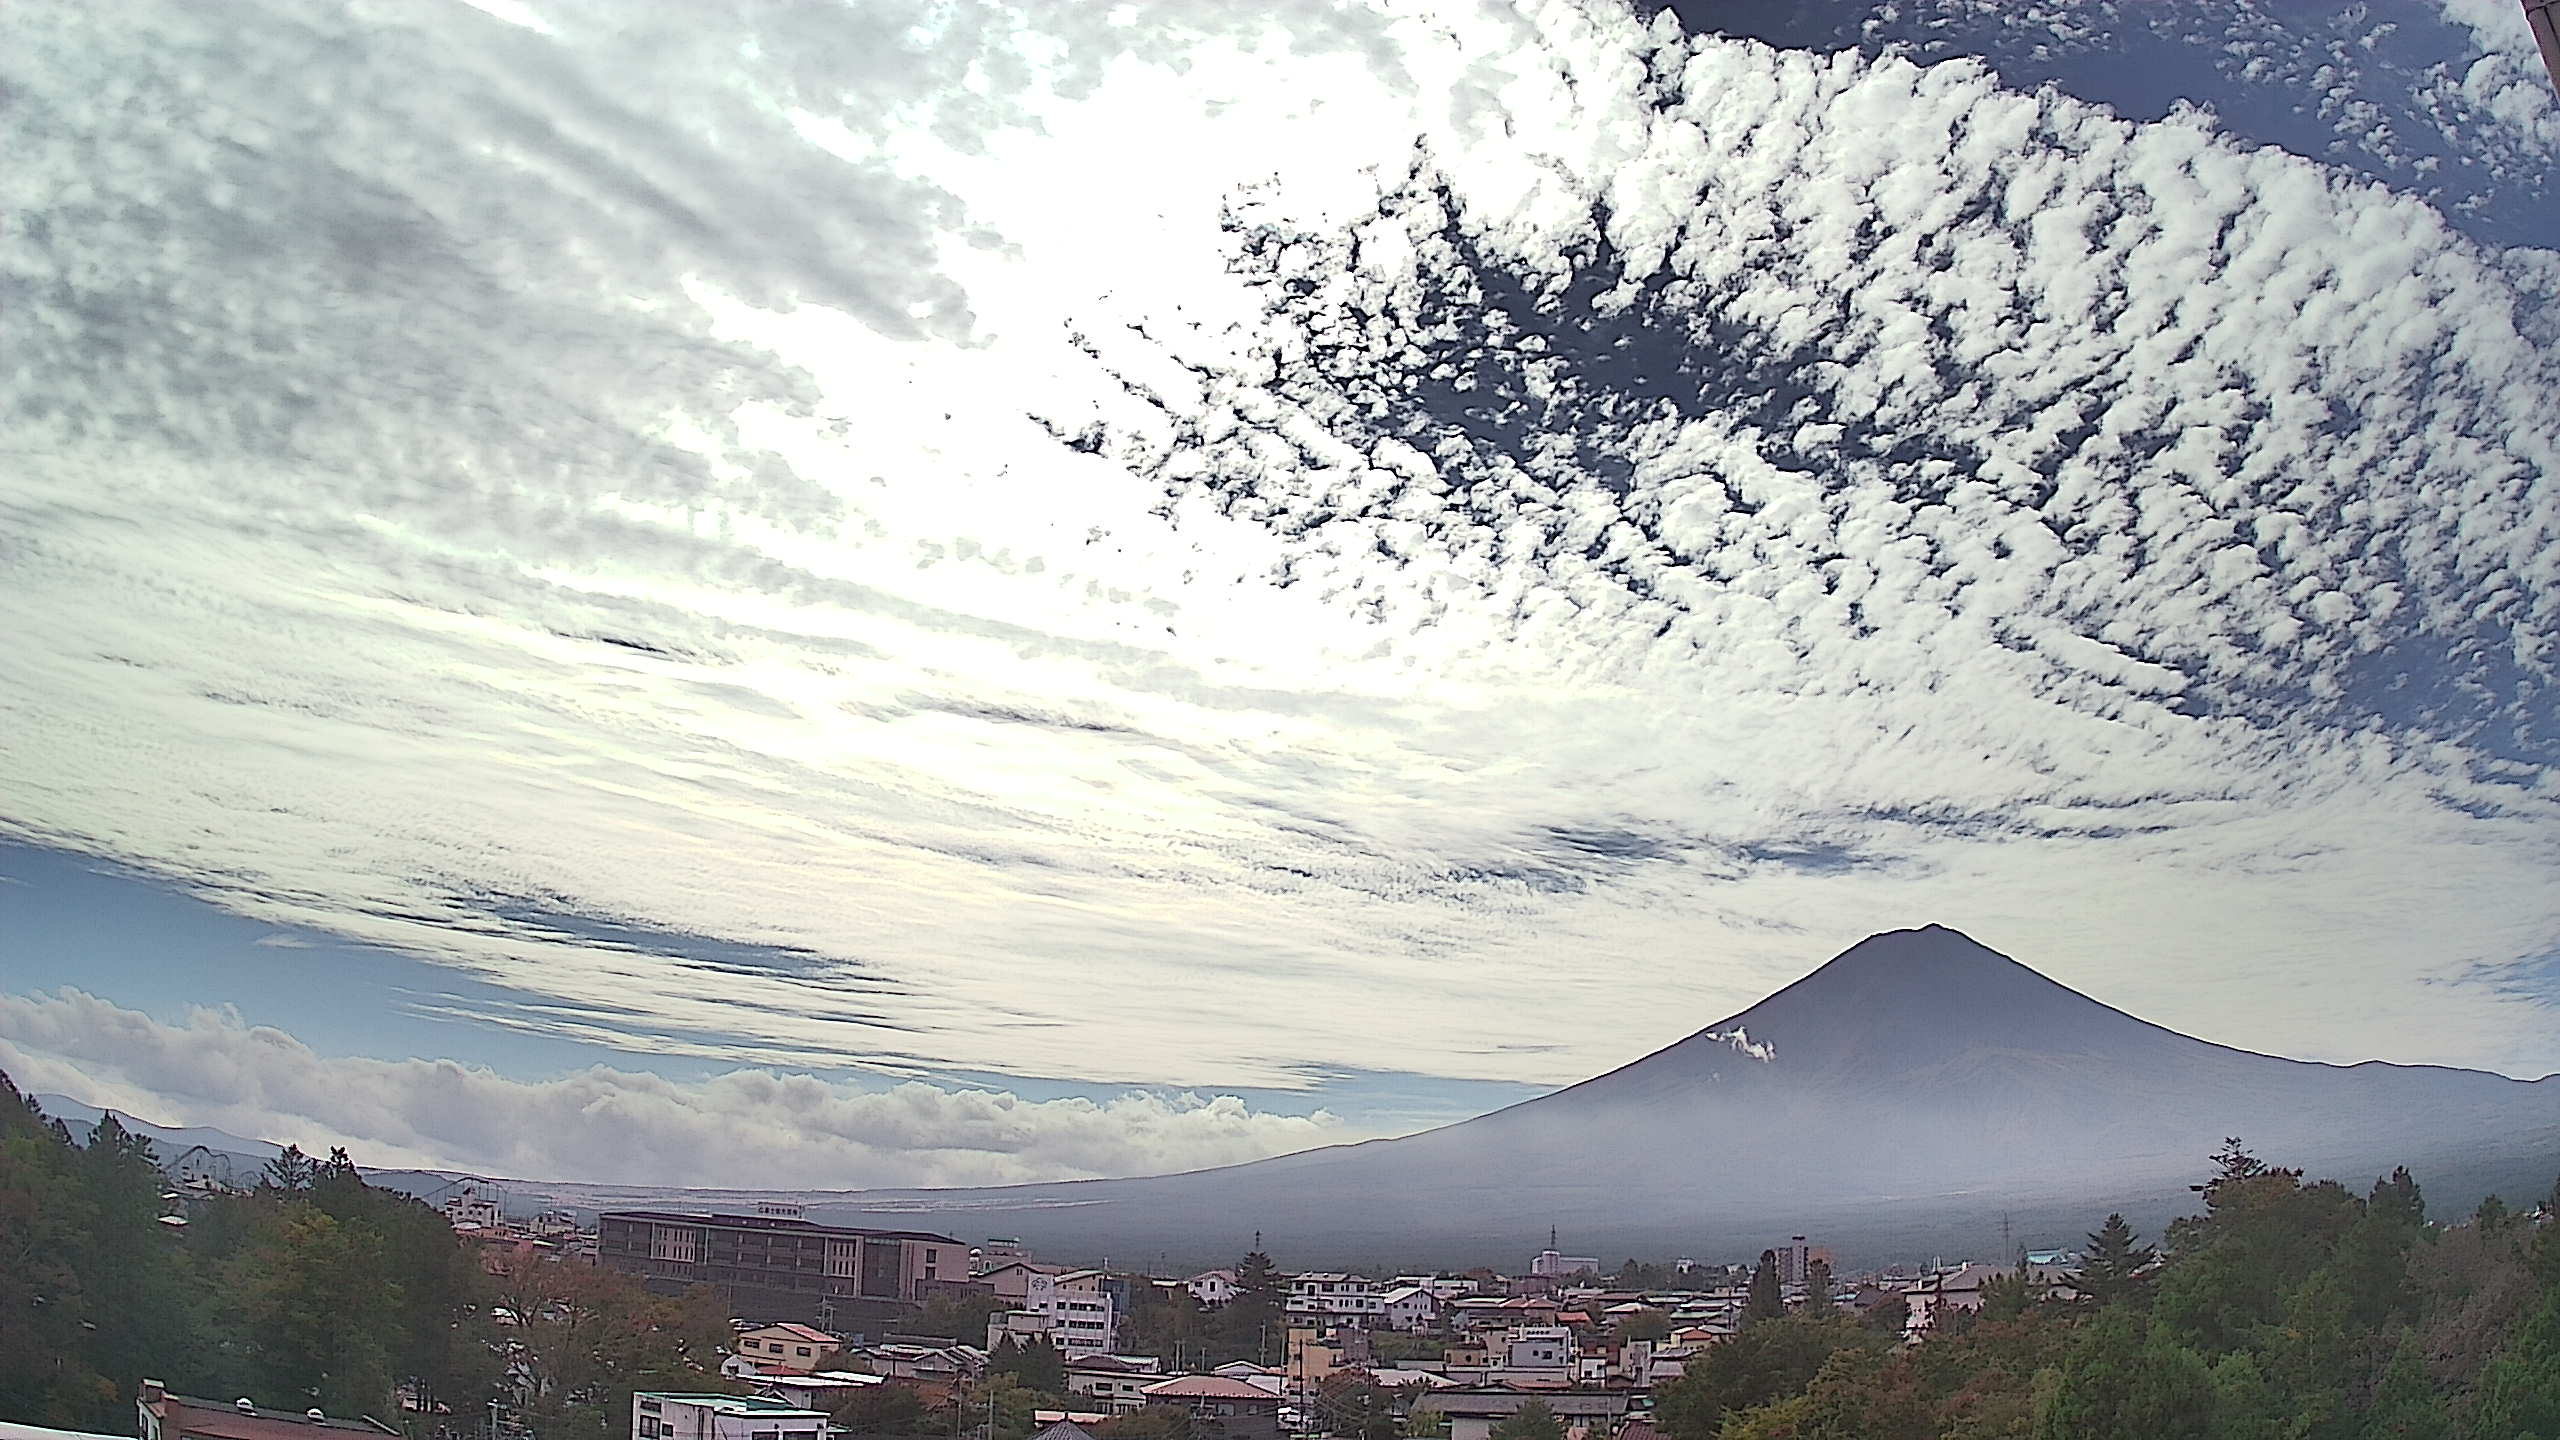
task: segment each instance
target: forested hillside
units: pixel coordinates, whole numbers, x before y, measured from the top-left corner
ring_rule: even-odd
[[[317,1162],[288,1150],[254,1191],[198,1203],[185,1227],[163,1224],[165,1180],[144,1143],[104,1117],[84,1146],[42,1115],[0,1074],[0,1419],[129,1435],[136,1381],[155,1377],[180,1393],[379,1417],[420,1435],[479,1429],[491,1397],[504,1395],[511,1415],[543,1437],[605,1437],[626,1432],[629,1390],[656,1385],[715,1387],[727,1315],[708,1295],[666,1300],[595,1266],[506,1258],[489,1263],[436,1212],[408,1197],[366,1186],[343,1151]]]
[[[2072,1298],[2056,1298],[2015,1275],[1989,1289],[1979,1315],[1956,1314],[1925,1345],[1899,1345],[1899,1313],[1868,1322],[1820,1308],[1763,1320],[1710,1351],[1658,1396],[1660,1428],[1674,1440],[2491,1440],[2560,1440],[2560,1226],[2492,1200],[2457,1225],[2429,1225],[2420,1184],[2404,1169],[2376,1182],[2366,1195],[2263,1163],[2234,1143],[2216,1158],[2217,1174],[2197,1188],[2204,1213],[2175,1223],[2158,1251],[2139,1243],[2115,1216],[2094,1235]]]

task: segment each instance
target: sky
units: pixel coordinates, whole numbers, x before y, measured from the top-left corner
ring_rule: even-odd
[[[539,1178],[825,1187],[982,1183],[1183,1169],[1437,1124],[1602,1072],[1738,1011],[1873,931],[1942,922],[2133,1014],[2220,1042],[2300,1057],[2560,1071],[2560,252],[2560,110],[2512,5],[2474,0],[2284,16],[2229,0],[1796,5],[711,3],[664,12],[576,0],[95,7],[37,2],[0,11],[0,355],[0,1065],[26,1089],[399,1163]]]

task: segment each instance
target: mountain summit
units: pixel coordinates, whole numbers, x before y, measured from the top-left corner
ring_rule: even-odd
[[[2370,1063],[2340,1068],[2215,1046],[2114,1010],[1952,930],[1933,926],[1871,936],[1760,1003],[1622,1068],[1532,1101],[1433,1131],[1182,1175],[961,1191],[907,1191],[806,1198],[836,1219],[883,1216],[1014,1235],[1081,1254],[1170,1252],[1201,1259],[1236,1252],[1255,1229],[1307,1257],[1480,1262],[1492,1247],[1525,1248],[1553,1222],[1611,1254],[1748,1253],[1793,1233],[1822,1234],[1849,1256],[1904,1257],[1986,1240],[2008,1216],[2067,1240],[2119,1208],[2154,1228],[2192,1200],[2185,1188],[2225,1136],[2240,1135],[2266,1158],[2359,1182],[2405,1162],[2430,1181],[2488,1174],[2500,1184],[2546,1185],[2560,1151],[2560,1080],[2522,1082],[2483,1072]]]

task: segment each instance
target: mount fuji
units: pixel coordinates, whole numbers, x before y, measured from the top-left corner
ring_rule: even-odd
[[[1047,1252],[1216,1258],[1241,1252],[1257,1233],[1279,1254],[1388,1263],[1478,1261],[1528,1247],[1553,1225],[1602,1254],[1747,1253],[1788,1234],[1817,1234],[1848,1258],[1876,1259],[1985,1246],[2001,1233],[2068,1241],[2115,1209],[2154,1229],[2192,1201],[2187,1188],[2225,1137],[2238,1136],[2268,1160],[2360,1185],[2400,1163],[2412,1166],[2442,1205],[2492,1189],[2538,1195],[2560,1167],[2560,1076],[2531,1081],[2448,1067],[2304,1062],[2233,1049],[2152,1025],[2057,983],[1953,930],[1935,926],[1871,936],[1762,1002],[1617,1070],[1554,1093],[1442,1129],[1184,1174],[969,1190],[801,1192],[813,1218],[1021,1236]],[[596,1207],[671,1196],[622,1187],[516,1185],[521,1196]]]

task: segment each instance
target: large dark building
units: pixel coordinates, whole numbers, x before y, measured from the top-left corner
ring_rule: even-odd
[[[673,1294],[703,1283],[727,1294],[734,1314],[761,1319],[846,1324],[892,1319],[938,1288],[968,1279],[967,1250],[958,1240],[937,1233],[832,1227],[792,1216],[628,1211],[600,1215],[597,1259],[604,1266],[643,1278],[654,1289]]]

